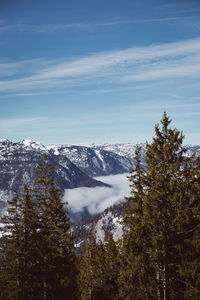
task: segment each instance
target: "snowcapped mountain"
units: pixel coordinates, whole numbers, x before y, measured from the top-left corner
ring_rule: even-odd
[[[124,143],[126,144],[120,143],[116,143],[118,144],[108,144],[98,145],[94,145],[94,148],[98,149],[102,149],[102,150],[111,152],[115,153],[120,156],[126,157],[132,160],[134,159],[134,157],[135,151],[137,146],[140,146],[142,151],[142,156],[144,159],[145,155],[145,144],[143,143],[136,144],[130,143]]]
[[[93,177],[120,174],[128,172],[132,167],[134,162],[133,158],[136,145],[130,144],[118,144],[114,145],[97,145],[83,146],[73,145],[47,146],[48,150],[55,155],[67,157],[71,161],[84,172],[88,175]]]
[[[47,148],[39,142],[37,141],[33,141],[29,139],[26,139],[18,143],[19,144],[23,145],[25,148],[30,150],[32,149],[41,151],[47,153]]]
[[[42,161],[44,153],[48,155],[52,164],[55,168],[55,177],[59,179],[60,185],[63,189],[71,189],[79,187],[89,187],[106,186],[105,184],[90,177],[94,177],[112,175],[127,173],[134,166],[134,156],[136,145],[131,143],[123,144],[109,144],[97,145],[93,144],[89,145],[57,145],[45,146],[38,142],[27,139],[16,143],[4,139],[0,141],[0,211],[5,207],[8,199],[12,196],[12,192],[14,188],[21,189],[25,183],[26,184],[31,187],[33,182],[36,165]],[[200,154],[200,146],[196,145],[197,146],[187,146],[188,150],[187,155],[194,153]],[[145,164],[145,144],[139,144],[142,149],[142,157]],[[87,212],[85,212],[85,217],[87,217]]]
[[[55,176],[59,181],[62,189],[69,189],[81,187],[87,187],[108,186],[105,184],[90,177],[94,177],[112,175],[126,173],[131,169],[134,163],[133,156],[136,145],[131,144],[101,145],[93,145],[87,146],[75,145],[45,146],[39,142],[27,139],[16,143],[6,140],[0,140],[0,212],[6,205],[7,200],[11,197],[14,189],[21,190],[25,184],[32,187],[36,165],[41,162],[43,158],[43,154],[47,154],[49,156],[51,164],[55,167]],[[91,216],[90,216],[87,211],[81,213],[80,219],[84,219]]]
[[[75,165],[68,158],[61,155],[57,156],[50,153],[48,149],[40,143],[28,140],[23,141],[18,143],[14,143],[8,140],[0,140],[0,211],[6,206],[6,202],[12,195],[14,189],[21,191],[25,183],[28,187],[32,187],[34,180],[34,176],[37,164],[42,162],[43,158],[43,154],[48,154],[51,163],[55,168],[54,176],[58,180],[59,184],[62,189],[69,189],[79,187],[86,187],[107,186],[107,185],[90,177],[81,170]]]

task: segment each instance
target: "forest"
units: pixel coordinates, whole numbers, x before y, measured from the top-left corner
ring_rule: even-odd
[[[145,166],[141,164],[141,148],[137,147],[135,153],[135,163],[129,175],[131,193],[130,197],[125,198],[125,209],[122,222],[126,225],[127,231],[123,238],[116,242],[111,235],[106,243],[96,243],[93,236],[89,234],[81,253],[77,253],[71,228],[66,205],[62,200],[63,193],[53,176],[54,169],[45,155],[43,164],[37,165],[33,190],[24,185],[23,195],[16,190],[13,197],[8,203],[7,213],[2,217],[4,225],[1,229],[2,235],[0,246],[0,300],[38,300],[42,299],[53,300],[162,300],[180,299],[195,300],[200,299],[200,157],[195,155],[190,156],[186,155],[186,149],[183,145],[184,136],[179,130],[170,128],[171,120],[165,112],[159,124],[155,125],[155,132],[151,143],[146,143]]]

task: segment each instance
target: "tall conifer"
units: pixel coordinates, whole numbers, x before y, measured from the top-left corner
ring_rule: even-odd
[[[115,300],[119,299],[119,285],[118,281],[120,269],[120,257],[119,259],[120,254],[119,251],[118,246],[114,240],[112,235],[111,235],[105,245],[105,270],[104,281],[105,299],[108,300]]]
[[[121,252],[121,265],[119,281],[120,293],[120,298],[128,300],[135,299],[150,299],[153,292],[155,293],[155,283],[152,279],[154,278],[155,272],[149,255],[151,244],[149,237],[149,230],[146,225],[145,220],[145,199],[144,201],[145,193],[144,188],[146,171],[145,170],[141,163],[141,147],[137,146],[134,159],[135,163],[134,169],[131,170],[129,178],[131,185],[131,196],[126,199],[128,205],[127,206],[123,222],[128,228],[127,234],[124,236]]]
[[[80,275],[79,280],[81,295],[81,300],[97,300],[106,299],[106,290],[105,273],[106,267],[105,252],[105,248],[102,242],[96,243],[93,238],[91,233],[89,233],[88,238],[86,242],[84,252],[81,258],[80,267]]]
[[[73,242],[73,238],[69,232],[70,224],[62,199],[62,192],[57,186],[53,176],[54,170],[48,160],[46,155],[42,164],[38,165],[35,180],[35,186],[30,195],[27,187],[25,185],[23,196],[18,196],[17,192],[10,202],[7,213],[3,219],[4,224],[1,250],[0,271],[0,283],[2,286],[0,293],[2,299],[17,299],[21,300],[34,299],[46,299],[51,300],[58,299],[68,299],[72,300],[77,299],[77,287],[76,280],[77,272],[76,257]]]
[[[7,293],[11,292],[14,287],[14,294],[16,299],[24,300],[27,299],[34,299],[33,294],[34,274],[33,270],[35,262],[35,251],[34,253],[35,245],[34,239],[36,232],[36,216],[33,203],[28,189],[25,185],[23,194],[19,197],[16,191],[13,199],[8,202],[9,206],[7,213],[3,218],[4,226],[2,229],[3,233],[2,244],[2,271],[4,275],[4,285],[1,290],[3,294],[5,287]]]
[[[161,129],[157,124],[155,127],[155,136],[151,144],[146,144],[146,165],[145,170],[141,168],[140,160],[137,156],[137,149],[136,154],[136,166],[130,178],[132,185],[132,192],[133,196],[127,198],[128,208],[124,221],[129,227],[129,231],[124,240],[123,253],[128,254],[124,264],[124,274],[121,279],[132,278],[132,289],[124,284],[124,299],[156,299],[161,300],[178,299],[189,299],[192,294],[195,298],[199,296],[199,291],[197,285],[199,278],[195,281],[194,275],[198,273],[194,271],[193,276],[189,278],[187,271],[194,265],[195,259],[199,270],[199,258],[196,257],[199,252],[199,244],[198,240],[199,236],[199,168],[198,161],[193,158],[185,158],[184,154],[186,150],[182,147],[183,135],[178,130],[169,128],[171,122],[165,112],[161,121]],[[193,255],[189,254],[189,248],[193,250]],[[187,251],[183,252],[186,246]]]
[[[80,263],[79,285],[82,300],[93,300],[94,298],[94,257],[95,253],[94,250],[95,244],[93,240],[92,235],[93,234],[89,233],[87,240],[85,244],[84,251],[83,255],[81,256]]]
[[[77,270],[75,249],[74,248],[72,235],[69,233],[70,225],[69,219],[62,200],[62,192],[55,182],[54,175],[54,169],[49,162],[47,156],[44,156],[44,162],[37,167],[35,185],[33,192],[33,198],[37,208],[38,217],[37,240],[39,244],[38,259],[39,264],[38,269],[39,274],[38,281],[38,285],[40,288],[40,297],[43,299],[76,299],[77,287],[76,282]]]

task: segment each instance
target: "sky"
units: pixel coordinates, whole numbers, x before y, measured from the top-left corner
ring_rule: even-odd
[[[200,0],[139,0],[100,0],[23,0],[0,0],[0,138],[18,141],[28,138],[45,144],[116,143],[135,143],[149,141],[154,134],[154,125],[159,122],[165,110],[172,120],[172,126],[182,131],[185,136],[184,144],[200,144]]]

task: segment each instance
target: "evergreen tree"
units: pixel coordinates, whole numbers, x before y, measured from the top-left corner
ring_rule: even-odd
[[[90,232],[87,239],[87,240],[85,244],[84,251],[80,260],[80,265],[79,282],[79,286],[82,300],[93,300],[94,298],[94,267],[93,269],[94,263],[94,250],[95,244],[92,238],[92,234]]]
[[[80,267],[79,286],[80,284],[81,298],[83,300],[97,300],[106,299],[105,282],[105,267],[106,269],[105,262],[106,264],[105,257],[105,248],[103,243],[96,243],[92,237],[92,233],[89,233],[88,238],[86,242],[84,252],[81,258]]]
[[[196,300],[200,298],[200,229],[200,162],[200,157],[193,156],[190,160],[190,158],[185,159],[184,163],[183,172],[183,181],[179,191],[182,196],[179,206],[178,213],[176,217],[177,227],[177,238],[178,244],[176,247],[176,252],[180,254],[179,274],[179,279],[181,283],[184,293],[184,299],[194,299]]]
[[[94,253],[93,254],[94,261],[93,266],[94,282],[93,286],[94,288],[94,292],[93,292],[95,300],[108,299],[106,298],[105,289],[105,269],[106,267],[105,262],[106,264],[105,257],[105,248],[102,242],[98,242],[100,243],[95,244],[93,250]]]
[[[177,208],[181,200],[181,196],[179,192],[179,187],[182,176],[182,169],[184,158],[183,156],[185,149],[182,148],[183,135],[175,129],[173,130],[169,127],[170,121],[165,112],[160,124],[162,125],[161,131],[158,125],[155,126],[155,131],[156,135],[153,140],[152,144],[147,145],[146,159],[147,165],[146,186],[147,192],[145,198],[145,220],[150,232],[151,247],[150,252],[151,259],[153,260],[156,272],[157,286],[157,296],[161,299],[177,299],[176,291],[179,291],[180,298],[182,297],[181,292],[182,287],[177,279],[177,257],[175,261],[176,251],[174,250],[176,243],[176,236],[178,223],[174,221],[178,212]]]
[[[128,208],[124,221],[129,227],[129,231],[124,239],[123,254],[128,256],[124,263],[124,270],[121,275],[121,291],[123,291],[123,299],[156,299],[160,300],[177,299],[183,299],[189,295],[193,295],[194,299],[199,298],[199,292],[197,286],[198,279],[194,279],[194,275],[199,269],[199,259],[197,256],[199,249],[199,166],[196,160],[184,157],[185,150],[182,146],[183,136],[178,130],[169,128],[171,122],[165,112],[161,121],[162,127],[155,125],[155,136],[152,143],[146,145],[146,169],[142,168],[138,149],[136,152],[136,166],[130,178],[132,185],[132,192],[133,196],[127,198]],[[188,278],[187,270],[193,266],[196,260],[197,266],[192,278]],[[188,249],[192,247],[194,251],[192,255],[188,251],[184,252],[185,245]],[[130,288],[125,281],[129,278],[133,282]]]
[[[24,185],[24,193],[20,198],[16,191],[12,200],[8,202],[9,206],[7,213],[3,218],[4,226],[2,229],[3,233],[2,244],[1,271],[3,287],[0,289],[2,294],[1,299],[3,299],[4,292],[6,299],[12,299],[12,297],[19,299],[32,299],[34,276],[32,268],[34,264],[34,257],[33,253],[35,245],[34,240],[36,229],[35,222],[36,214],[34,214],[34,207],[27,187]],[[10,297],[7,293],[11,293]]]
[[[80,273],[79,280],[81,295],[82,300],[111,300],[119,299],[118,290],[118,280],[120,265],[118,248],[112,237],[110,237],[105,246],[104,246],[102,242],[96,243],[92,237],[92,234],[90,233],[86,242],[84,252],[81,258],[80,267]]]
[[[105,248],[105,259],[104,263],[105,265],[104,284],[104,293],[105,297],[103,299],[111,300],[115,300],[119,299],[119,286],[118,281],[120,269],[120,256],[118,246],[114,240],[112,235],[111,235],[106,243]]]
[[[44,156],[44,163],[37,166],[35,185],[33,192],[33,198],[36,205],[38,216],[37,241],[39,244],[39,250],[37,254],[38,264],[37,270],[39,274],[37,286],[38,284],[41,299],[76,299],[77,288],[76,279],[77,274],[76,255],[71,234],[69,233],[70,225],[69,219],[62,200],[62,191],[58,188],[54,178],[54,169],[49,162],[47,156]]]
[[[1,299],[17,299],[21,300],[34,299],[50,299],[77,299],[77,287],[76,280],[77,272],[76,257],[72,237],[69,232],[70,226],[69,220],[62,199],[62,192],[57,186],[53,176],[54,169],[49,162],[47,156],[44,156],[44,162],[37,167],[35,183],[35,187],[30,195],[30,193],[25,185],[23,194],[20,198],[17,193],[9,203],[8,211],[3,220],[5,225],[2,230],[3,234],[1,250],[0,273],[0,283],[2,288],[0,292]]]
[[[155,277],[155,272],[150,257],[150,251],[149,251],[151,244],[149,238],[149,230],[146,225],[144,215],[145,217],[145,203],[144,198],[145,194],[144,189],[145,175],[146,173],[144,168],[141,164],[141,147],[137,146],[134,159],[135,163],[134,169],[130,171],[129,179],[131,183],[131,196],[125,199],[128,203],[123,221],[127,225],[128,229],[127,233],[123,239],[123,242],[121,252],[121,265],[119,281],[120,297],[127,300],[135,299],[152,299],[152,293],[155,293],[155,284],[152,279]]]

